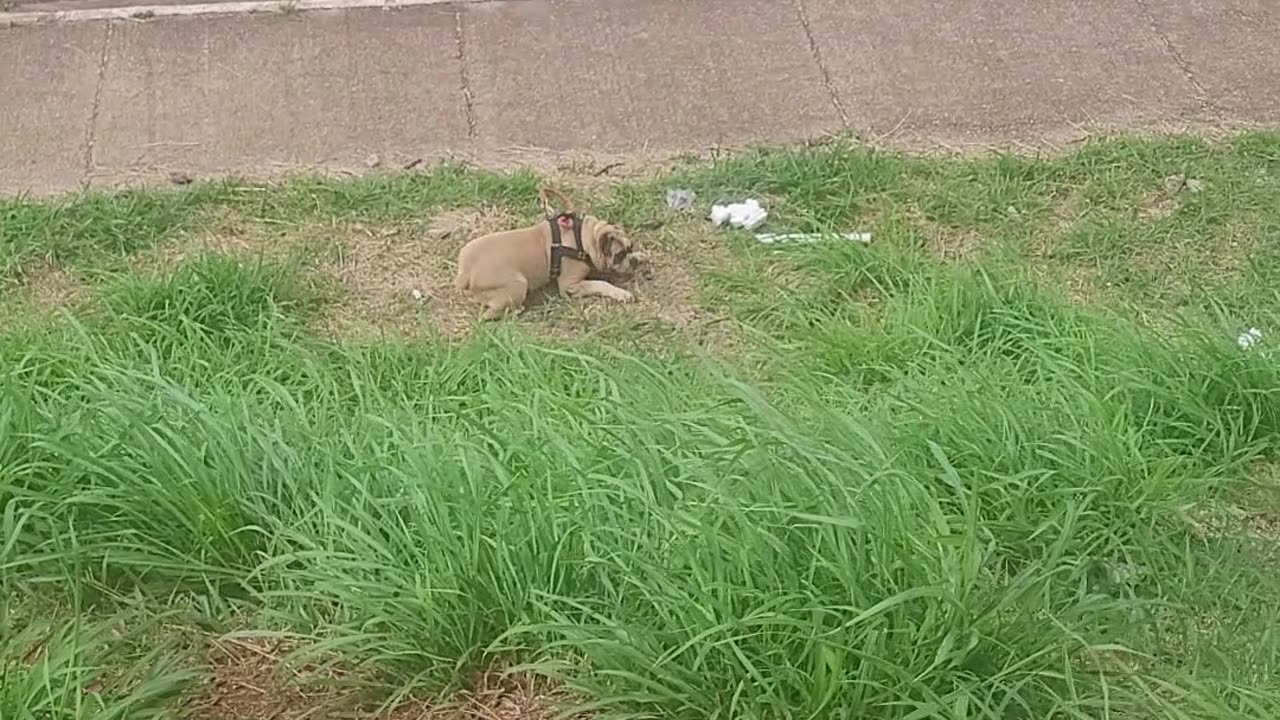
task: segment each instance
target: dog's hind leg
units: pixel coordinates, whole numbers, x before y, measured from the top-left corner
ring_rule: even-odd
[[[528,284],[527,279],[522,275],[515,275],[505,286],[489,289],[483,293],[483,302],[485,309],[481,317],[485,320],[497,320],[510,313],[519,314],[523,312],[527,294]]]
[[[498,320],[510,314],[514,314],[518,315],[524,312],[524,306],[513,306],[501,303],[490,303],[485,306],[485,311],[481,314],[481,319],[487,321]]]

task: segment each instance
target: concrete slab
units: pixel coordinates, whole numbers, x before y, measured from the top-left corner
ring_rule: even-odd
[[[1012,0],[862,2],[820,0],[455,0],[444,4],[391,10],[316,11],[0,26],[0,195],[72,191],[88,178],[101,186],[166,180],[172,170],[201,177],[235,175],[272,176],[289,169],[364,169],[374,155],[386,165],[456,154],[487,162],[536,161],[543,153],[509,153],[520,146],[605,156],[644,149],[660,155],[722,143],[787,142],[842,128],[830,85],[853,126],[910,146],[935,140],[993,142],[1054,140],[1084,124],[1143,129],[1210,123],[1228,127],[1280,121],[1280,50],[1280,4],[1267,0],[1078,0],[1068,3],[1023,3]]]
[[[1272,0],[1177,0],[1146,3],[1159,29],[1168,39],[1194,81],[1203,88],[1212,104],[1235,119],[1273,123],[1280,119],[1280,2]]]
[[[41,194],[76,187],[85,175],[86,137],[94,102],[107,26],[101,22],[67,27],[0,28],[0,196],[29,192]]]
[[[474,95],[476,126],[482,145],[523,145],[559,150],[627,151],[651,147],[679,149],[766,139],[782,141],[815,136],[841,127],[793,5],[777,0],[556,0],[525,2],[508,0],[465,6],[463,20],[468,73]]]
[[[446,7],[423,7],[394,11],[315,12],[303,15],[182,18],[150,23],[118,23],[108,50],[108,74],[101,101],[92,177],[103,185],[154,178],[175,170],[195,174],[261,174],[263,170],[308,167],[363,169],[373,155],[388,163],[435,157],[466,144],[468,133],[456,56],[455,14]]]
[[[162,6],[192,4],[197,2],[204,3],[225,3],[234,2],[238,0],[9,0],[4,6],[6,12],[17,13],[48,11],[62,11],[88,9],[117,8],[141,5],[141,4]]]
[[[33,0],[29,3],[19,3],[14,0],[0,0],[0,25],[8,27],[37,24],[115,20],[138,21],[170,17],[188,17],[213,15],[290,14],[314,11],[368,9],[396,10],[425,5],[450,5],[469,2],[485,2],[490,0]]]
[[[896,2],[851,2],[847,0],[803,0],[816,45],[853,124],[869,132],[990,138],[1038,134],[1085,125],[1140,125],[1183,118],[1196,111],[1195,92],[1135,4],[1101,0],[1073,0],[1069,2],[1011,2],[1007,0],[980,0],[959,4],[942,0],[900,0]]]

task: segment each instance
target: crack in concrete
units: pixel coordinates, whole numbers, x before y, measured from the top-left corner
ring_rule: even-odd
[[[114,21],[106,21],[95,88],[90,114],[86,125],[84,145],[85,149],[83,162],[84,172],[83,182],[86,186],[89,183],[94,164],[93,160],[96,137],[96,126],[101,104],[101,99],[108,67],[110,42],[114,31]]]
[[[1161,27],[1158,18],[1151,10],[1146,0],[1133,0],[1147,21],[1151,31],[1162,44],[1165,54],[1169,56],[1193,90],[1197,102],[1201,108],[1215,115],[1220,115],[1221,112],[1207,90],[1195,76],[1192,66],[1186,59],[1178,47]]]
[[[466,55],[466,48],[462,14],[465,9],[460,7],[455,10],[455,38],[457,49],[456,55],[459,65],[460,82],[467,128],[468,139],[475,140],[477,133],[473,98]]]
[[[849,118],[822,57],[821,53],[811,28],[803,0],[794,0],[794,5],[807,39],[811,53],[821,75],[823,84],[845,130],[850,128]]]

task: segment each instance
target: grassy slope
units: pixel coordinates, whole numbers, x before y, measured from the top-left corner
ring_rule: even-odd
[[[1233,336],[1243,327],[1274,328],[1280,315],[1280,136],[1252,135],[1215,145],[1189,139],[1100,142],[1058,159],[921,160],[844,147],[757,154],[680,169],[656,182],[621,185],[593,197],[600,213],[637,227],[662,218],[660,187],[686,185],[708,199],[754,192],[773,198],[780,227],[873,229],[873,247],[825,246],[768,254],[735,237],[736,262],[704,277],[705,302],[729,310],[745,341],[733,357],[710,360],[675,340],[640,354],[535,342],[517,324],[486,328],[467,344],[321,342],[305,324],[320,302],[293,267],[199,258],[161,279],[126,273],[118,258],[228,214],[269,230],[331,217],[389,224],[444,208],[489,203],[532,206],[539,179],[456,171],[263,188],[216,184],[184,191],[0,204],[0,272],[18,281],[47,258],[95,277],[93,302],[66,318],[13,311],[0,350],[0,716],[15,717],[37,697],[59,718],[135,717],[168,701],[180,671],[80,694],[122,639],[59,625],[43,661],[60,681],[46,684],[18,630],[53,598],[81,621],[146,623],[168,605],[217,628],[248,612],[263,625],[300,632],[381,671],[393,686],[440,691],[497,657],[565,676],[604,709],[666,717],[1097,718],[1280,716],[1280,575],[1275,538],[1248,532],[1250,518],[1275,515],[1273,464],[1280,436],[1280,367],[1268,350],[1240,353]],[[1199,192],[1166,193],[1165,178],[1179,173],[1204,184]]]

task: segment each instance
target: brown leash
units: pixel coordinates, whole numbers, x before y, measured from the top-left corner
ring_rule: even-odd
[[[558,199],[563,210],[559,215],[576,215],[576,211],[570,199],[563,193],[549,186],[541,188],[539,196],[548,217],[552,217],[556,215],[553,211],[553,206],[552,197]]]

